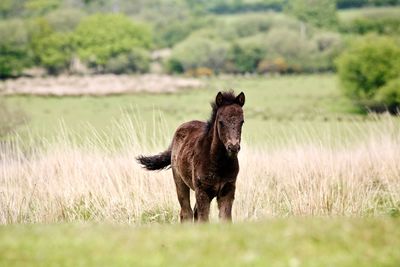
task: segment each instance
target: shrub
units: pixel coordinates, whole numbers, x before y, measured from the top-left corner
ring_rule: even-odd
[[[54,33],[54,32],[47,20],[42,17],[38,17],[40,18],[35,18],[28,20],[29,43],[30,48],[32,51],[35,64],[39,64],[40,62],[40,56],[39,56],[43,51],[42,52],[42,47],[43,39],[47,38]]]
[[[342,39],[339,34],[328,32],[314,33],[310,31],[304,35],[297,30],[286,28],[274,28],[265,35],[261,36],[257,39],[250,39],[252,44],[259,43],[265,52],[264,56],[257,67],[257,71],[261,73],[269,72],[269,71],[282,73],[287,72],[316,72],[333,70],[334,66],[334,58],[339,54],[342,49]]]
[[[336,33],[326,32],[322,32],[324,33],[319,33],[314,36],[312,40],[315,44],[317,50],[313,54],[310,59],[307,63],[308,68],[312,71],[334,71],[335,67],[334,61],[340,54],[343,51],[344,47],[342,40],[342,36]]]
[[[303,36],[299,31],[289,29],[279,28],[274,28],[266,35],[265,40],[266,57],[264,58],[270,61],[279,58],[283,58],[287,64],[288,69],[292,69],[298,71],[313,71],[313,57],[317,52],[317,48],[316,43],[311,40],[307,36]]]
[[[166,62],[165,66],[166,70],[170,73],[182,73],[184,72],[184,68],[182,64],[179,60],[180,59],[171,58]]]
[[[182,67],[183,71],[187,71],[193,69],[201,67],[209,68],[217,72],[221,70],[225,62],[228,50],[228,45],[224,41],[200,38],[194,36],[188,38],[174,47],[170,60],[169,67],[172,72],[171,66],[176,70]]]
[[[281,58],[277,58],[273,60],[269,60],[265,59],[260,62],[257,67],[257,71],[260,73],[285,73],[289,71],[289,67],[285,59]]]
[[[233,63],[233,68],[231,71],[240,73],[244,73],[253,72],[256,70],[259,63],[263,58],[265,53],[264,49],[260,46],[256,44],[252,45],[245,43],[237,44],[239,43],[233,44],[229,52],[229,61]]]
[[[400,72],[400,47],[391,37],[379,37],[374,35],[361,38],[352,43],[349,49],[340,56],[337,61],[338,73],[345,93],[351,98],[363,106],[369,106],[372,100],[380,87],[384,86],[391,80],[398,77]]]
[[[24,68],[29,66],[32,62],[32,57],[29,48],[29,38],[25,23],[22,20],[14,19],[13,20],[5,21],[0,22],[0,78],[7,78],[7,77],[19,75]]]
[[[391,80],[385,85],[380,88],[379,89],[377,93],[376,92],[375,101],[381,106],[382,106],[387,109],[390,113],[395,114],[396,112],[396,114],[400,112],[400,75],[399,73],[399,78]]]
[[[188,70],[186,73],[186,75],[198,77],[209,77],[213,75],[213,70],[209,68],[205,67],[199,67],[199,68]]]
[[[46,68],[50,74],[57,74],[62,71],[68,69],[69,65],[70,65],[73,53],[73,47],[71,43],[71,34],[55,32],[47,36],[40,38],[36,43],[36,49],[37,57],[39,60],[40,65]]]
[[[29,21],[29,43],[35,65],[39,65],[47,69],[50,74],[56,74],[68,68],[70,62],[72,57],[73,50],[72,35],[68,33],[55,32],[47,20],[43,16]]]
[[[317,32],[312,27],[305,32],[301,32],[291,24],[280,27],[274,25],[269,31],[242,38],[233,38],[224,62],[223,71],[230,73],[250,73],[254,72],[265,73],[270,71],[283,73],[290,72],[304,72],[327,71],[334,69],[334,58],[342,51],[342,38],[339,34],[330,32]],[[218,42],[218,35],[215,30],[209,29],[204,29],[192,35],[193,37],[213,40],[213,42]],[[196,48],[190,48],[192,51]],[[175,66],[180,67],[176,63]]]
[[[151,36],[147,26],[136,24],[127,17],[120,14],[98,14],[84,18],[78,26],[73,37],[74,43],[77,48],[77,52],[80,58],[89,63],[91,66],[103,68],[110,59],[123,53],[127,54],[131,52],[132,48],[141,48],[148,49],[151,45]]]
[[[272,19],[269,16],[263,15],[252,14],[251,16],[247,17],[245,17],[232,23],[231,27],[233,27],[238,37],[244,37],[249,36],[260,33],[260,32],[264,32],[268,31],[271,27],[273,23]]]
[[[140,48],[134,48],[128,53],[124,53],[112,58],[108,60],[107,64],[105,66],[104,71],[117,74],[128,73],[132,73],[139,72],[141,73],[149,71],[150,56],[148,51],[144,49]]]

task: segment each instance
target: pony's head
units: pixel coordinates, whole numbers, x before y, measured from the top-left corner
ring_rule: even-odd
[[[244,122],[244,117],[242,108],[245,102],[245,96],[243,92],[236,96],[231,92],[219,92],[216,97],[215,102],[213,106],[216,110],[215,119],[215,126],[218,132],[218,136],[220,140],[224,145],[229,156],[236,156],[240,150],[241,134],[242,126]]]

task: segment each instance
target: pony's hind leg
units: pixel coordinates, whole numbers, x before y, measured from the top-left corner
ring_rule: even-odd
[[[180,216],[180,221],[183,222],[190,221],[188,222],[193,221],[193,212],[190,203],[190,189],[184,182],[178,174],[173,170],[173,175],[176,187],[178,199],[179,203],[181,207]]]

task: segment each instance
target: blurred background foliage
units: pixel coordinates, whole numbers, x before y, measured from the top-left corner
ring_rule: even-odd
[[[151,71],[151,63],[157,61],[165,73],[179,73],[196,76],[208,76],[221,73],[236,74],[278,74],[332,72],[338,71],[345,92],[356,104],[372,108],[384,105],[398,106],[398,82],[391,81],[399,78],[399,61],[395,59],[399,49],[400,21],[400,0],[217,0],[211,1],[199,0],[134,0],[130,1],[114,0],[1,0],[0,7],[0,79],[34,74],[38,69],[48,75],[66,74],[127,73],[143,73]],[[155,59],[152,55],[158,50],[169,50],[169,56]],[[379,71],[374,67],[378,61],[381,67]]]
[[[337,59],[338,72],[342,82],[345,93],[357,103],[373,110],[380,110],[389,107],[390,111],[395,112],[400,105],[399,97],[400,93],[400,89],[398,80],[400,72],[400,48],[399,43],[392,38],[384,36],[369,35],[358,39],[351,43],[350,47]]]

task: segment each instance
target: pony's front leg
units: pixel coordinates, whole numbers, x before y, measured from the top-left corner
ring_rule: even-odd
[[[211,199],[210,197],[205,190],[201,189],[196,189],[195,192],[196,202],[195,206],[194,217],[195,221],[206,222],[208,222],[209,218],[210,206]]]
[[[232,208],[234,199],[235,191],[235,184],[233,183],[228,183],[222,188],[217,197],[217,201],[219,210],[219,218],[226,221],[231,221],[232,219]]]

